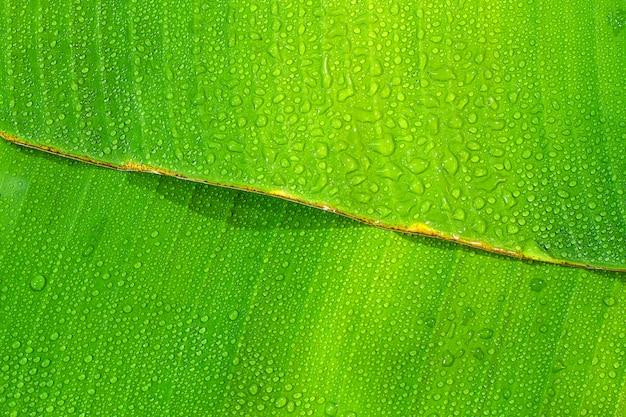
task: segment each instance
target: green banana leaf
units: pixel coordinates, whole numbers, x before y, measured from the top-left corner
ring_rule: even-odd
[[[626,80],[625,6],[622,0],[574,0],[492,1],[466,0],[350,2],[208,1],[44,1],[4,0],[0,13],[1,34],[0,130],[7,139],[102,164],[158,172],[272,194],[337,211],[379,226],[434,235],[517,256],[606,269],[626,269]]]
[[[265,196],[146,174],[114,171],[0,142],[0,412],[10,416],[406,416],[541,416],[572,415],[603,416],[624,414],[624,356],[626,352],[626,288],[623,273],[586,270],[500,256],[444,241],[379,229],[327,212]]]

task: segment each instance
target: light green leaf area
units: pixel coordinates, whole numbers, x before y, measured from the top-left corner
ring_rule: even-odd
[[[160,171],[207,182],[280,195],[385,227],[430,234],[513,255],[557,262],[611,269],[626,269],[626,30],[626,8],[622,0],[456,1],[250,1],[60,1],[50,2],[6,0],[0,14],[0,128],[6,138],[77,157],[132,169]]]
[[[502,257],[444,241],[378,229],[327,212],[265,196],[187,182],[168,177],[108,170],[0,142],[0,411],[8,416],[343,416],[441,416],[622,415],[624,408],[624,357],[626,353],[626,294],[624,273],[592,271]]]

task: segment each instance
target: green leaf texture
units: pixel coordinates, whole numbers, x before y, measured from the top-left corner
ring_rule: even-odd
[[[374,228],[327,212],[265,196],[187,182],[168,177],[108,170],[0,142],[0,411],[9,416],[386,416],[496,416],[624,415],[624,357],[626,353],[626,288],[623,273],[585,270],[507,258],[447,242]]]
[[[493,1],[465,0],[353,2],[343,1],[86,1],[4,1],[0,13],[0,128],[6,138],[85,159],[134,169],[158,171],[203,181],[280,195],[390,228],[430,234],[505,253],[549,261],[618,269],[626,269],[626,78],[625,7],[622,0],[583,0]]]

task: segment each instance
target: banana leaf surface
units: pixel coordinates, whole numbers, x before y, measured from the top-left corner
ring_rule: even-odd
[[[4,1],[0,13],[0,130],[5,139],[121,169],[152,171],[274,195],[339,212],[378,226],[436,236],[511,255],[573,265],[626,270],[626,40],[626,8],[622,0],[582,0],[494,1],[464,0],[355,2],[343,1],[106,1]]]

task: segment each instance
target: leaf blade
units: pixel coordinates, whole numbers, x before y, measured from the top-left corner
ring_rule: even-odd
[[[0,210],[1,344],[6,354],[1,361],[11,372],[0,384],[9,411],[34,412],[48,407],[55,414],[150,415],[157,414],[290,415],[287,410],[387,415],[441,413],[558,414],[565,411],[619,411],[624,370],[623,274],[587,271],[505,258],[443,242],[372,228],[332,214],[258,195],[146,175],[107,170],[0,143]],[[35,281],[39,274],[46,279],[43,288]]]
[[[39,15],[30,4],[15,4],[5,12],[12,36],[7,38],[7,64],[14,75],[3,79],[2,90],[12,91],[0,128],[9,136],[63,153],[132,169],[150,170],[277,195],[334,210],[381,226],[427,234],[529,258],[609,269],[623,269],[626,258],[624,204],[623,108],[616,97],[625,90],[617,75],[624,68],[623,39],[601,15],[620,11],[617,3],[606,1],[592,11],[591,4],[572,0],[566,8],[554,0],[525,5],[511,13],[504,4],[493,4],[485,15],[471,1],[452,5],[419,5],[409,1],[365,10],[361,4],[325,9],[320,4],[300,5],[300,12],[262,2],[238,9],[221,4],[194,9],[191,4],[121,5],[46,4]],[[393,39],[377,48],[371,37],[380,32]],[[601,65],[596,58],[598,48],[615,51]],[[40,16],[38,25],[19,24],[33,14]]]

